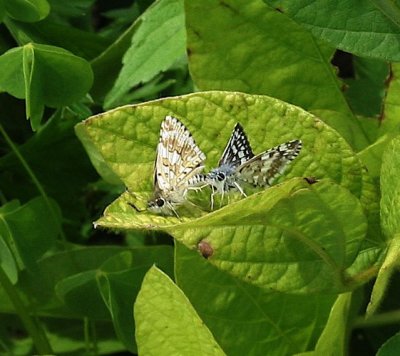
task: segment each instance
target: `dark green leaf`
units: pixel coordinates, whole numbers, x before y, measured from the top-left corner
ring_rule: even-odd
[[[12,284],[16,283],[18,279],[18,271],[17,266],[10,248],[8,247],[2,234],[5,231],[2,229],[0,229],[0,268],[2,268]]]
[[[97,275],[97,279],[99,288],[104,301],[109,309],[117,336],[131,352],[137,353],[137,347],[135,342],[135,338],[133,314],[126,311],[131,311],[144,276],[148,270],[154,263],[171,276],[173,275],[173,251],[171,247],[164,246],[160,246],[156,248],[146,248],[138,249],[136,254],[135,250],[127,251],[112,257],[103,264],[100,271]]]
[[[100,54],[106,47],[110,41],[94,33],[85,31],[72,27],[69,23],[65,24],[58,23],[51,19],[46,19],[42,21],[33,23],[25,23],[9,20],[7,22],[7,26],[21,45],[25,45],[31,42],[36,43],[43,43],[54,46],[60,47],[71,52],[75,55],[80,56],[88,60],[89,60]]]
[[[3,237],[7,237],[6,242],[10,248],[15,248],[14,253],[17,253],[24,266],[29,269],[36,270],[36,262],[49,248],[53,246],[59,233],[61,225],[61,218],[54,213],[58,211],[56,205],[41,197],[38,197],[12,211],[8,209],[0,212],[1,216],[0,230]]]
[[[32,126],[36,129],[44,106],[59,107],[70,104],[82,98],[88,91],[92,85],[93,77],[92,71],[89,63],[82,59],[63,49],[56,47],[38,44],[27,44],[27,45],[13,49],[0,56],[0,71],[7,74],[0,78],[0,88],[5,91],[18,98],[26,98],[26,109],[27,117],[31,117],[35,120]]]
[[[49,4],[47,0],[3,0],[5,5],[6,10],[8,15],[13,18],[25,22],[36,22],[41,20],[45,18],[49,14],[50,8]]]
[[[96,278],[97,270],[91,270],[83,272],[67,277],[56,284],[56,294],[63,302],[66,305],[79,315],[85,316],[95,320],[98,319],[109,319],[109,314],[105,305],[104,304],[97,287]]]
[[[389,68],[388,63],[380,60],[356,57],[353,62],[355,73],[355,79],[350,79],[346,80],[346,84],[350,87],[346,88],[345,95],[353,111],[357,114],[367,117],[377,117],[381,112],[382,101],[385,94],[385,81],[389,74]],[[378,131],[376,126],[374,132]]]
[[[73,249],[55,253],[40,260],[37,264],[37,273],[33,274],[22,271],[17,286],[30,298],[31,302],[36,301],[36,307],[43,310],[52,311],[56,315],[62,315],[71,316],[71,310],[62,309],[63,305],[60,300],[55,294],[55,287],[58,282],[70,276],[99,268],[106,259],[125,250],[125,247],[106,246],[108,247],[75,247]]]
[[[81,222],[89,215],[87,202],[90,192],[84,190],[88,183],[95,181],[98,177],[84,151],[73,130],[74,124],[80,121],[75,118],[61,118],[60,115],[55,115],[31,138],[18,148],[20,152],[48,195],[55,199],[60,206],[64,218],[69,222],[67,234],[73,233],[73,238],[77,240],[81,227]],[[13,197],[25,201],[37,195],[37,188],[33,182],[29,180],[25,170],[13,152],[0,157],[0,184],[7,197]]]
[[[400,351],[400,333],[398,333],[390,338],[378,351],[379,352],[375,355],[377,356],[395,356],[399,355]]]
[[[346,0],[320,0],[316,1],[302,0],[297,1],[283,0],[264,0],[269,4],[304,26],[315,36],[329,42],[334,46],[343,50],[362,56],[372,57],[392,61],[400,61],[400,9],[396,2],[389,0],[378,0],[353,2]]]

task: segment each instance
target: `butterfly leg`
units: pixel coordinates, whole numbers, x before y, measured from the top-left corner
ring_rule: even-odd
[[[198,186],[191,186],[186,189],[191,190],[198,192],[196,191],[201,191],[201,190],[209,185],[207,182],[206,184],[196,187]]]
[[[244,197],[248,197],[247,196],[244,192],[243,190],[237,182],[234,182],[234,184],[235,186]]]
[[[180,220],[180,217],[176,210],[174,208],[172,204],[170,203],[168,203],[169,208],[170,208],[179,220]]]
[[[210,198],[211,204],[211,211],[213,210],[214,206],[214,196],[216,193],[216,188],[215,190],[214,186],[212,186],[212,193]]]

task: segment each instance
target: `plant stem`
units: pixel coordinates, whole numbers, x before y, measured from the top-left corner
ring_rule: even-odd
[[[58,220],[57,214],[54,209],[43,187],[30,167],[24,158],[19,151],[17,147],[13,142],[6,132],[0,123],[0,132],[11,149],[16,156],[27,173],[31,179],[41,195],[45,201],[55,222]],[[59,232],[62,240],[65,241],[66,239],[63,232],[61,228]]]
[[[12,284],[5,273],[0,266],[0,284],[9,298],[13,305],[26,330],[32,339],[34,345],[36,349],[39,354],[53,354],[51,347],[47,338],[45,332],[39,323],[30,315],[19,294],[16,288]]]
[[[358,317],[355,321],[353,325],[353,328],[359,328],[376,327],[384,325],[393,324],[399,324],[400,322],[400,310],[395,310],[393,311],[387,312],[375,315],[372,316],[366,319],[365,317]]]

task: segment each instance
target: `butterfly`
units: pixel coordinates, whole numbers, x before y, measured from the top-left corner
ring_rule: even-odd
[[[148,209],[153,212],[169,215],[173,212],[178,217],[179,217],[175,209],[186,201],[189,180],[195,175],[200,173],[203,169],[206,156],[197,145],[191,134],[184,124],[177,119],[171,116],[166,116],[161,124],[160,137],[157,149],[154,172],[154,197],[148,201]]]
[[[237,123],[221,157],[216,168],[212,169],[208,174],[199,174],[191,179],[190,184],[197,187],[208,185],[212,187],[213,191],[211,198],[211,206],[213,209],[213,199],[215,194],[221,194],[221,201],[225,193],[233,189],[238,190],[243,196],[247,196],[239,183],[245,182],[257,187],[270,186],[278,176],[282,174],[290,162],[299,154],[303,143],[299,140],[293,140],[279,145],[261,153],[255,156],[245,133],[241,125]]]

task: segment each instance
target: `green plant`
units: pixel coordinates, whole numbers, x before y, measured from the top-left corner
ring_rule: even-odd
[[[5,354],[111,354],[117,352],[147,354],[289,355],[293,354],[336,355],[394,354],[399,351],[398,333],[399,201],[398,168],[400,164],[399,106],[400,3],[389,0],[336,1],[214,0],[138,0],[124,8],[117,4],[92,0],[60,2],[54,0],[0,1],[0,103],[1,165],[0,252],[0,351]],[[145,209],[153,190],[154,161],[161,122],[167,114],[176,116],[186,124],[207,157],[206,170],[215,167],[236,122],[243,124],[255,154],[290,139],[302,139],[303,150],[285,173],[270,189],[250,189],[245,199],[233,193],[228,204],[209,210],[209,189],[188,194],[194,205],[179,209],[180,217],[155,215]]]

